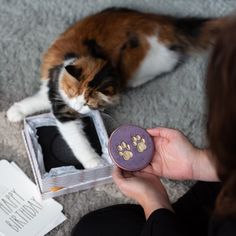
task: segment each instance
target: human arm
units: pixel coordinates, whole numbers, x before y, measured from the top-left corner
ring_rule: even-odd
[[[141,235],[160,235],[181,236],[185,235],[184,230],[185,227],[179,222],[175,213],[170,203],[168,196],[164,187],[160,181],[159,177],[142,171],[130,172],[124,171],[117,167],[114,168],[113,174],[113,178],[118,187],[122,193],[134,200],[138,202],[143,208],[147,221],[143,228]]]
[[[209,149],[199,149],[199,155],[195,157],[194,158],[192,166],[193,170],[193,180],[210,181],[214,182],[215,181],[220,181],[218,177],[215,164],[211,156],[212,155]]]
[[[177,215],[171,211],[167,209],[158,209],[151,214],[143,228],[141,236],[152,236],[156,235],[160,236],[164,235],[173,236],[179,236],[192,235],[192,232],[188,232],[186,225],[178,219]],[[232,236],[236,235],[236,223],[235,219],[231,217],[225,218],[218,218],[215,216],[210,219],[208,230],[208,236]],[[192,229],[193,231],[196,229]]]
[[[125,171],[119,168],[120,167],[115,167],[113,171],[113,179],[116,184],[123,194],[132,199],[136,201],[143,207],[146,218],[147,219],[151,214],[154,210],[164,208],[168,209],[173,212],[167,193],[158,176],[148,173],[141,171],[131,172]]]
[[[147,221],[143,228],[140,236],[152,236],[156,235],[161,236],[167,236],[165,235],[172,236],[184,236],[191,235],[191,232],[187,232],[186,226],[181,222],[179,220],[176,214],[173,212],[167,209],[162,208],[154,211],[147,220]]]
[[[172,179],[185,180],[192,180],[215,181],[219,181],[214,163],[212,161],[211,154],[209,150],[205,149],[199,149],[193,146],[190,142],[180,131],[172,129],[159,127],[161,128],[148,129],[149,134],[152,136],[154,142],[155,150],[152,162],[143,171],[161,176]]]

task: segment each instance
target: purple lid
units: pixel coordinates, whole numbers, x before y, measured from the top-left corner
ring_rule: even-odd
[[[109,152],[110,156],[117,165],[121,168],[130,171],[135,171],[140,170],[144,168],[149,164],[152,159],[154,150],[153,140],[147,131],[137,126],[131,125],[123,125],[116,129],[111,135],[109,141]]]

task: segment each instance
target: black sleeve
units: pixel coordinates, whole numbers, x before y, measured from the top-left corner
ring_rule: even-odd
[[[212,218],[210,223],[209,224],[209,236],[235,236],[236,234],[236,220],[234,219],[222,219]]]
[[[148,219],[142,231],[141,236],[149,236],[153,235],[157,236],[180,236],[191,235],[191,232],[190,234],[186,232],[185,231],[184,225],[180,224],[182,223],[178,221],[176,214],[169,210],[162,208],[164,209],[159,209],[153,212]]]

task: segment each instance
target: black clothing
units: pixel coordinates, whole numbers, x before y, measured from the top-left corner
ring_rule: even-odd
[[[219,183],[198,182],[182,197],[177,202],[172,205],[175,213],[167,209],[158,209],[151,214],[147,221],[146,220],[142,207],[138,205],[131,205],[127,204],[123,205],[117,205],[101,209],[90,213],[83,217],[75,227],[72,233],[73,236],[149,236],[153,235],[162,236],[183,236],[188,235],[195,236],[227,236],[236,235],[236,222],[232,219],[222,219],[220,220],[212,217],[212,213],[216,197],[221,187]]]

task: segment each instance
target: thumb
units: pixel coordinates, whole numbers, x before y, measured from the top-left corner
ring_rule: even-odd
[[[157,127],[155,128],[147,129],[147,131],[151,136],[156,137],[161,137],[169,139],[176,131],[176,130],[163,127]]]

